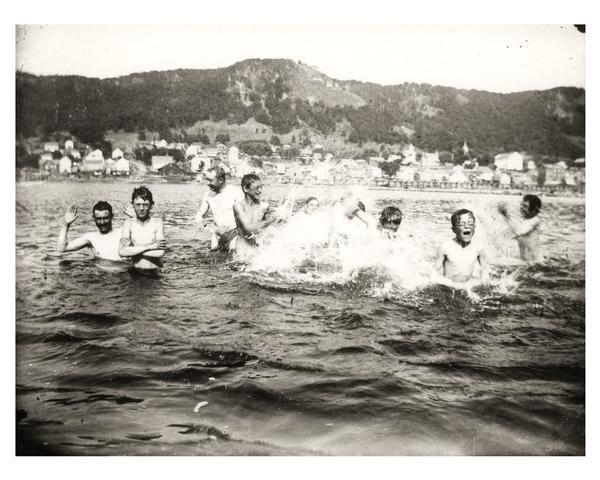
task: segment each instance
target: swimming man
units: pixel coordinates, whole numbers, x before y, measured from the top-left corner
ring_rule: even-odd
[[[94,257],[106,260],[117,261],[122,261],[123,259],[119,254],[119,243],[121,236],[121,229],[113,230],[112,225],[113,215],[112,206],[107,202],[103,201],[99,201],[92,207],[92,215],[98,231],[88,233],[72,241],[68,242],[68,231],[71,225],[78,217],[78,209],[77,205],[71,205],[67,210],[64,216],[64,222],[59,233],[58,242],[58,248],[59,252],[67,252],[76,251],[86,247],[90,249]],[[127,215],[133,214],[124,205],[124,210]]]
[[[235,245],[235,239],[237,235],[236,222],[233,213],[233,206],[236,201],[242,201],[244,197],[242,190],[231,185],[226,185],[226,172],[220,167],[216,166],[208,169],[204,175],[210,190],[204,197],[199,210],[195,217],[195,219],[201,229],[205,226],[204,221],[205,216],[211,211],[213,216],[214,229],[211,241],[211,251],[219,250],[224,251],[228,251],[234,249]]]
[[[539,196],[528,194],[523,197],[520,206],[520,218],[516,218],[510,214],[505,204],[501,203],[498,207],[498,211],[505,217],[512,232],[518,243],[521,259],[529,263],[533,263],[541,261],[542,257],[539,251],[539,241],[540,219],[538,215],[542,205]]]
[[[249,248],[257,246],[256,235],[268,226],[276,221],[281,220],[277,217],[267,219],[267,216],[272,214],[269,204],[260,200],[263,184],[259,177],[255,174],[247,174],[242,178],[241,183],[242,190],[244,194],[244,199],[233,204],[233,212],[237,227],[238,235],[235,248],[238,253],[248,251]]]
[[[136,218],[127,219],[123,226],[119,249],[119,254],[123,257],[131,258],[133,267],[141,269],[156,269],[162,266],[161,261],[167,247],[164,237],[163,219],[151,217],[150,213],[154,203],[152,194],[148,188],[143,185],[134,189],[132,196],[132,203]]]

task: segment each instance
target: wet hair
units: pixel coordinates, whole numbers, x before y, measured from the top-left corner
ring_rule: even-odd
[[[383,209],[380,215],[380,224],[391,223],[389,222],[400,224],[402,220],[402,211],[398,207],[392,206],[388,206]]]
[[[132,199],[132,203],[134,202],[135,198],[140,198],[144,200],[148,200],[150,202],[150,206],[154,204],[153,197],[151,191],[145,186],[141,186],[134,189],[131,199]]]
[[[528,201],[529,203],[529,211],[535,215],[537,215],[541,209],[542,205],[541,199],[536,195],[530,194],[528,194],[523,197],[522,201]]]
[[[108,202],[104,201],[99,201],[93,206],[92,211],[93,216],[95,211],[109,211],[111,218],[113,215],[112,207]]]
[[[220,181],[225,181],[226,179],[226,173],[224,169],[222,167],[217,165],[218,166],[213,166],[207,169],[206,172],[214,172],[215,174],[215,178]]]
[[[242,189],[245,189],[249,187],[253,182],[260,181],[260,177],[258,175],[251,173],[252,174],[247,174],[242,177],[241,184]]]
[[[305,204],[307,205],[313,200],[314,200],[318,203],[319,203],[318,199],[315,197],[312,196],[307,198]]]
[[[467,214],[469,214],[475,221],[475,216],[473,212],[467,209],[459,209],[452,214],[451,219],[452,229],[456,228],[457,225],[461,216]]]

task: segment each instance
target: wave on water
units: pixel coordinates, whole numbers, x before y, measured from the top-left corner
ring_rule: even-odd
[[[235,261],[244,263],[243,271],[253,282],[268,288],[292,291],[318,292],[338,287],[347,288],[365,295],[389,299],[406,298],[423,289],[432,286],[429,280],[438,246],[426,222],[418,224],[421,228],[415,228],[416,222],[411,222],[406,228],[403,224],[396,234],[391,234],[367,228],[359,219],[350,220],[344,214],[344,202],[336,202],[310,214],[300,211],[289,218],[285,223],[271,226],[262,233],[259,248],[235,257]],[[504,226],[494,215],[495,210],[486,205],[473,205],[472,209],[477,217],[477,227],[474,240],[483,244],[491,261],[492,272],[491,285],[484,293],[488,297],[500,297],[509,295],[516,290],[519,284],[517,279],[524,264],[519,260],[508,246],[512,241]]]

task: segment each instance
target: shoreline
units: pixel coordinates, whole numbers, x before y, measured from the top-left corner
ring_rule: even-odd
[[[370,191],[389,192],[431,193],[456,195],[456,194],[502,196],[521,196],[527,194],[534,194],[547,199],[580,199],[585,201],[585,192],[581,192],[561,190],[557,192],[546,192],[541,189],[521,189],[513,188],[509,189],[501,188],[452,188],[406,186],[402,187],[389,187],[358,184],[339,185],[323,184],[303,184],[271,182],[269,178],[265,178],[264,185],[270,187],[289,189],[290,188],[299,188],[321,190],[339,190],[359,188],[365,189]],[[52,178],[32,180],[17,180],[14,184],[26,187],[45,183],[52,184],[95,183],[136,184],[204,184],[195,180],[177,179],[162,177],[150,177],[140,178],[136,175],[127,177],[107,178]]]

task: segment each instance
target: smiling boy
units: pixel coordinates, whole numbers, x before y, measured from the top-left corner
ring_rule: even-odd
[[[471,291],[475,286],[489,283],[489,277],[487,269],[487,260],[484,246],[472,239],[475,231],[475,216],[470,210],[461,209],[454,212],[451,217],[452,230],[455,234],[454,238],[443,243],[439,249],[431,276],[431,282],[448,286],[453,288],[466,290],[468,295],[475,300],[479,300],[478,296]],[[474,277],[477,264],[479,268],[479,278]]]

